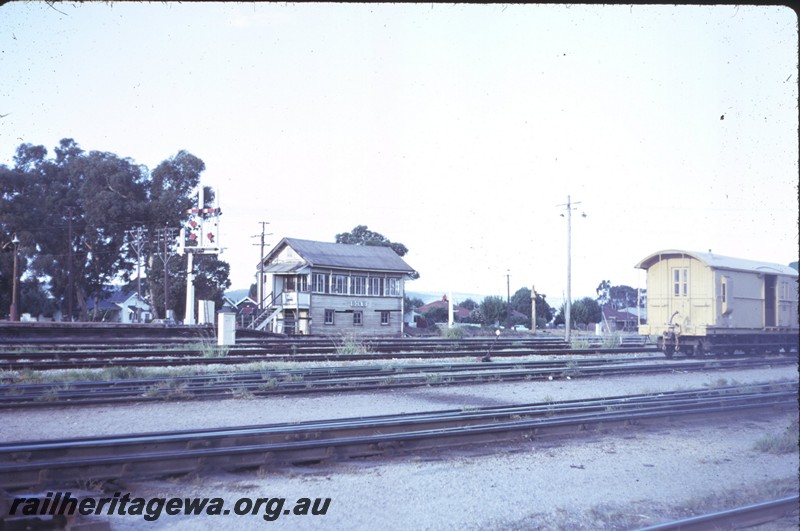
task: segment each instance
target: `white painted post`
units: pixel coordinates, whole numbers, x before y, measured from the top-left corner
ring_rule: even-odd
[[[218,312],[217,339],[217,344],[220,346],[235,345],[236,322],[235,321],[236,314],[229,306],[225,306]]]
[[[452,291],[450,291],[448,295],[448,328],[454,328],[454,307]]]
[[[189,251],[187,254],[187,280],[185,316],[184,324],[189,325],[193,325],[196,323],[194,314],[195,300],[195,295],[193,281],[194,277],[193,272],[193,252]]]

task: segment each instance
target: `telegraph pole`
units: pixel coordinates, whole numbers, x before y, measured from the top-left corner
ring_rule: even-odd
[[[166,226],[162,229],[156,229],[156,238],[158,252],[157,255],[162,262],[164,270],[164,303],[165,313],[164,317],[166,318],[169,310],[168,289],[168,264],[174,254],[169,247],[169,242],[175,238],[174,233],[176,229],[167,227]],[[163,249],[161,249],[161,242],[163,238]]]
[[[67,315],[70,322],[72,321],[73,317],[73,246],[72,229],[73,211],[74,207],[68,206],[66,209],[66,213],[68,217],[68,261],[67,266],[68,276],[68,280],[66,292],[67,300]]]
[[[146,242],[144,236],[147,230],[140,226],[133,230],[126,231],[132,241],[129,244],[136,255],[137,259],[137,303],[135,315],[137,323],[141,322],[140,317],[140,312],[139,301],[141,301],[141,256],[144,250]]]
[[[263,265],[265,245],[265,236],[270,235],[266,233],[266,226],[270,223],[265,221],[260,221],[261,226],[260,241],[260,257],[257,280],[257,306],[259,313],[263,310],[263,299],[264,301],[263,285],[264,281],[263,276]],[[259,237],[259,235],[255,235],[251,237]]]
[[[511,316],[510,293],[510,270],[508,270],[506,275],[507,279],[507,309],[506,328],[510,328],[511,322]]]

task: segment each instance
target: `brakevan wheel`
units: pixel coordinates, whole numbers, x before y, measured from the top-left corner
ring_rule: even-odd
[[[705,352],[705,350],[702,341],[698,341],[693,345],[692,349],[691,354],[694,357],[700,357],[704,356]]]
[[[672,359],[672,355],[675,354],[675,341],[674,337],[662,336],[658,338],[658,347],[664,354],[668,359]]]
[[[663,337],[660,337],[658,341],[658,348],[665,354],[666,358],[671,359],[675,351],[675,346],[673,342],[667,340]]]

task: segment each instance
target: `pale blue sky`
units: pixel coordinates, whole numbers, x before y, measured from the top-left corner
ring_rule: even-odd
[[[224,213],[221,219],[222,258],[231,263],[233,288],[247,288],[256,269],[258,221],[270,221],[271,244],[285,236],[332,241],[335,235],[362,223],[411,249],[406,260],[422,274],[408,290],[506,294],[506,273],[510,270],[512,291],[532,284],[555,301],[566,291],[566,224],[559,206],[570,195],[587,217],[573,217],[573,297],[593,296],[600,280],[644,287],[644,277],[632,265],[658,249],[677,248],[783,263],[798,259],[798,119],[797,20],[794,12],[783,7],[713,6],[603,6],[340,4],[54,4],[31,2],[0,6],[0,115],[0,163],[11,164],[15,148],[24,141],[52,149],[62,137],[72,137],[86,150],[110,151],[151,168],[184,148],[205,161],[204,184],[218,188]]]

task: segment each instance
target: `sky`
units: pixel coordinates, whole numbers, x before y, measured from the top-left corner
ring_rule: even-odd
[[[269,3],[74,3],[14,2],[0,6],[0,164],[12,166],[15,149],[24,142],[53,149],[62,138],[73,138],[85,151],[108,151],[152,168],[184,149],[206,162],[201,180],[219,195],[221,258],[231,264],[232,290],[254,283],[262,221],[269,221],[267,243],[274,246],[283,236],[333,242],[336,234],[363,225],[409,247],[405,260],[421,274],[405,288],[417,292],[455,292],[502,296],[533,285],[550,303],[562,300],[567,290],[567,255],[571,248],[571,297],[594,297],[600,281],[645,288],[645,274],[634,266],[647,255],[663,249],[683,249],[785,264],[798,259],[798,41],[796,13],[781,6],[694,6]],[[566,202],[574,205],[568,232]]]

